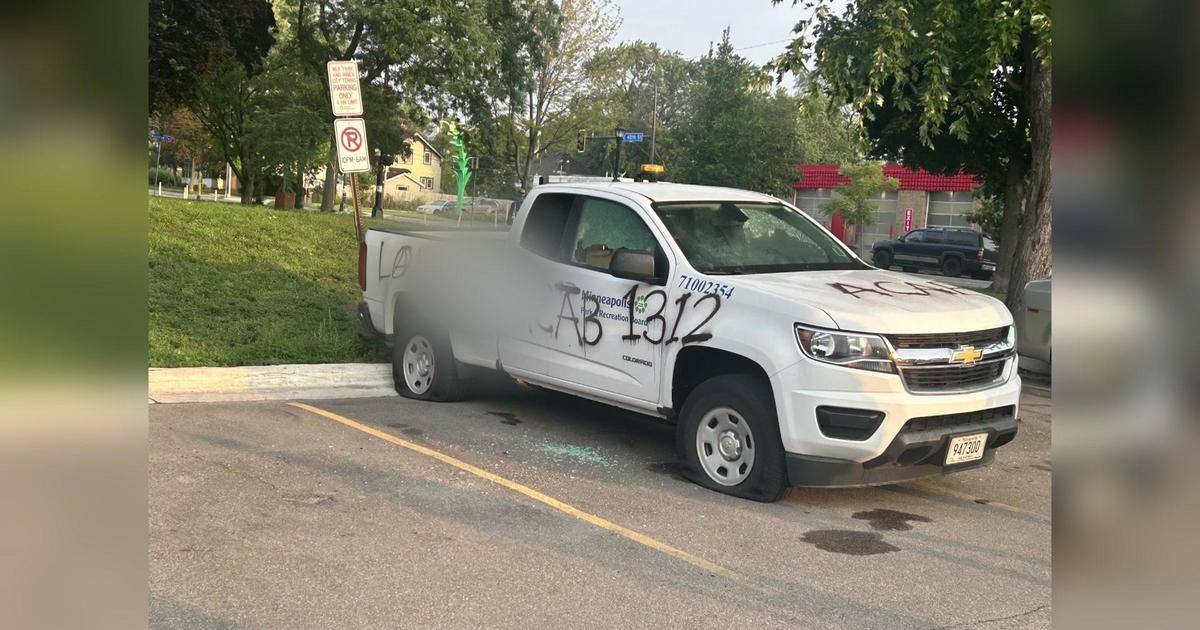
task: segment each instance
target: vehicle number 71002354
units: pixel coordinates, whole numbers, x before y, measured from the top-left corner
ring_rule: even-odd
[[[726,299],[731,299],[734,288],[728,285],[703,278],[695,277],[685,274],[681,274],[677,287],[700,293],[708,293],[720,295]]]

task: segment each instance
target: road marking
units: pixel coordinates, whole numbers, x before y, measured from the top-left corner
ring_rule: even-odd
[[[758,584],[727,568],[648,536],[582,510],[522,484],[500,476],[451,456],[413,442],[408,441],[332,412],[300,402],[288,402],[290,406],[305,410],[402,447],[432,458],[512,490],[578,519],[614,533],[714,574],[739,583],[766,594],[778,594],[775,590]]]
[[[918,496],[923,492],[930,495],[945,497],[1001,510],[1031,518],[1039,522],[1048,522],[1048,516],[996,501],[982,499],[973,495],[955,490],[944,486],[936,485],[926,481],[918,481],[910,483],[910,487],[900,486],[884,486],[886,490]]]

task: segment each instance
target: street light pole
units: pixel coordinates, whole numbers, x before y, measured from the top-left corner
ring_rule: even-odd
[[[614,135],[615,135],[616,148],[614,153],[613,172],[613,182],[620,182],[619,171],[621,148],[623,143],[624,129],[620,127],[616,127]]]

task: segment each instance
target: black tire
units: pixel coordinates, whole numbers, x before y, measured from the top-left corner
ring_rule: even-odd
[[[892,254],[888,251],[884,249],[874,251],[873,258],[874,265],[880,269],[887,270],[891,267],[893,259]]]
[[[460,400],[465,396],[466,390],[461,368],[454,358],[449,341],[445,334],[433,327],[415,322],[397,321],[393,344],[392,369],[395,390],[402,396],[419,400],[449,402]],[[425,344],[429,346],[432,370],[427,383],[422,383],[423,389],[416,389],[408,383],[404,373],[405,353],[407,348]],[[403,317],[403,312],[397,315]]]
[[[962,260],[955,256],[949,256],[943,260],[942,267],[943,276],[951,277],[959,277],[962,273]]]
[[[763,502],[774,502],[782,498],[788,489],[785,455],[780,436],[777,416],[770,387],[761,378],[742,374],[716,376],[698,385],[684,401],[677,426],[676,444],[685,477],[701,486],[733,496]],[[725,485],[714,480],[701,464],[697,437],[703,419],[710,413],[723,407],[734,409],[750,430],[750,442],[754,450],[753,462],[738,485]]]

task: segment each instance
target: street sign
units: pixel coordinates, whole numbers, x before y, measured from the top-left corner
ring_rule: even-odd
[[[644,132],[625,132],[623,137],[623,141],[627,143],[642,142],[644,138]]]
[[[370,172],[370,155],[368,149],[364,122],[360,117],[334,120],[334,133],[337,150],[338,167],[340,172],[347,173]]]
[[[913,215],[914,211],[912,207],[905,209],[904,228],[904,232],[906,233],[912,230]]]
[[[327,63],[327,74],[333,114],[335,117],[358,116],[363,115],[363,105],[360,88],[358,66],[356,61],[331,61]]]

